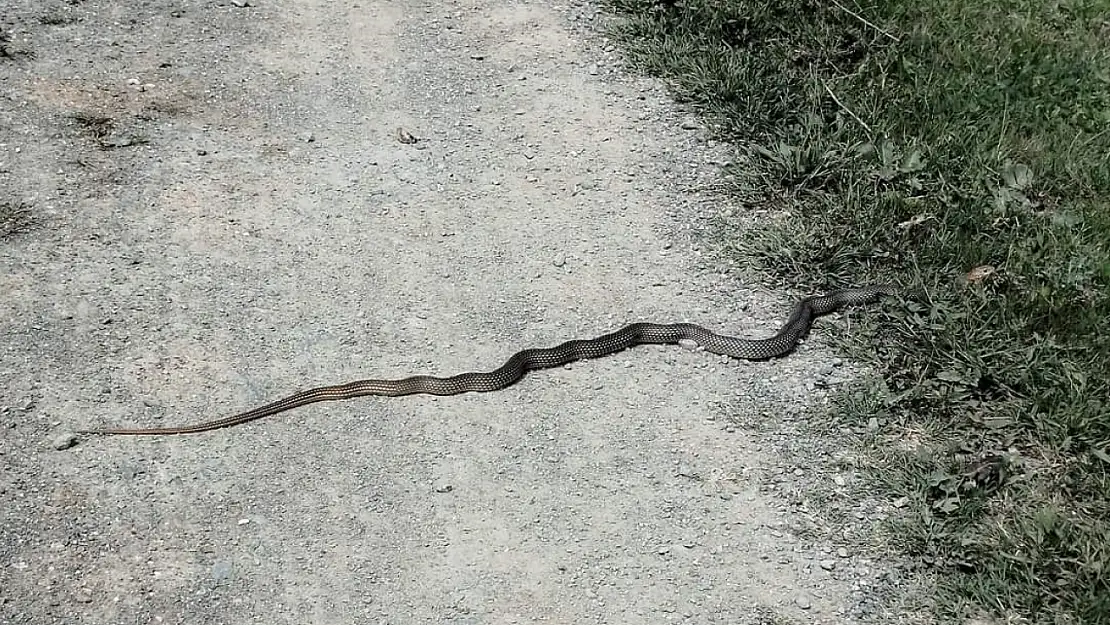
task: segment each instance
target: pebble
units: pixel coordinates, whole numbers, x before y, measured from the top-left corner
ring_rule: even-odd
[[[838,556],[842,558],[846,558],[849,557],[849,553],[846,548],[842,547],[838,548],[836,552]]]
[[[827,571],[831,571],[835,569],[837,564],[835,560],[827,559],[825,560],[820,560],[819,564],[821,568]]]
[[[566,258],[564,254],[560,252],[553,258],[552,263],[555,267],[560,267],[564,266],[566,262]]]
[[[76,434],[72,432],[64,432],[52,438],[51,446],[56,450],[65,450],[74,447],[78,442],[78,438]]]
[[[795,605],[800,608],[804,610],[808,610],[812,607],[812,603],[808,596],[804,595],[798,595],[794,600]]]
[[[438,493],[447,493],[453,491],[453,485],[447,482],[441,481],[436,481],[433,486],[433,490]]]
[[[212,578],[218,581],[223,581],[230,578],[232,570],[232,566],[230,562],[225,560],[216,561],[212,566],[211,573]]]

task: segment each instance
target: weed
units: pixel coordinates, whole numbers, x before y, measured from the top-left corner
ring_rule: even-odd
[[[32,214],[30,208],[26,203],[20,202],[6,202],[0,201],[0,238],[6,237],[27,231],[32,226]]]
[[[678,98],[696,105],[738,149],[746,166],[730,170],[743,201],[777,209],[766,224],[720,222],[720,250],[757,266],[765,279],[792,286],[835,286],[897,279],[918,295],[889,317],[869,354],[882,379],[881,391],[869,399],[845,399],[837,409],[840,419],[856,421],[882,417],[871,457],[879,483],[913,503],[892,530],[901,547],[941,573],[936,614],[957,619],[983,611],[1043,623],[1110,623],[1110,374],[1110,44],[1110,8],[1104,0],[965,2],[961,0],[884,0],[863,6],[851,1],[777,0],[608,0],[609,7],[623,18],[617,30],[633,63],[670,81]],[[890,447],[890,439],[915,431],[915,444]]]

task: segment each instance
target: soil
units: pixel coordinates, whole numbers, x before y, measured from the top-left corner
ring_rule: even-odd
[[[857,476],[843,464],[800,463],[766,427],[746,427],[736,414],[791,421],[858,374],[816,337],[785,360],[741,363],[680,347],[652,346],[531,375],[502,392],[448,397],[369,398],[314,405],[230,429],[185,437],[77,437],[83,427],[180,425],[227,416],[305,388],[366,378],[490,370],[516,350],[600,335],[635,320],[690,321],[742,336],[774,333],[791,305],[790,297],[746,287],[713,255],[703,234],[722,207],[711,188],[730,157],[652,81],[626,71],[591,7],[528,1],[3,0],[0,23],[0,301],[0,623],[798,623],[897,622],[882,598],[896,585],[895,564],[869,548],[880,500],[837,530],[800,504],[807,482],[848,492]]]

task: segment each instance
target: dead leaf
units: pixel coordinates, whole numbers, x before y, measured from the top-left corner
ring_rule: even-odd
[[[966,280],[971,283],[976,283],[981,281],[991,275],[996,271],[995,267],[988,265],[981,265],[973,269],[966,274]]]
[[[897,227],[901,229],[906,229],[917,226],[930,219],[930,215],[924,213],[920,213],[908,219],[897,224]]]

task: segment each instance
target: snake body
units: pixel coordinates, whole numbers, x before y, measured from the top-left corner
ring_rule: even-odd
[[[306,390],[239,414],[208,422],[178,427],[154,428],[114,428],[80,431],[86,434],[121,435],[165,435],[198,433],[238,425],[317,402],[344,400],[365,396],[395,397],[416,394],[447,396],[471,392],[490,392],[505,388],[520,380],[528,371],[561,366],[578,360],[602,357],[642,344],[674,344],[684,340],[693,341],[709,352],[746,360],[765,360],[779,357],[791,352],[809,330],[815,318],[845,306],[869,303],[884,295],[894,295],[894,287],[884,285],[838,290],[819,296],[806,297],[796,304],[787,321],[775,336],[764,339],[746,339],[717,334],[701,326],[689,323],[662,324],[650,323],[633,323],[611,333],[592,339],[567,341],[555,347],[526,349],[515,353],[500,368],[487,372],[469,372],[447,377],[420,375],[399,379],[370,379]]]

